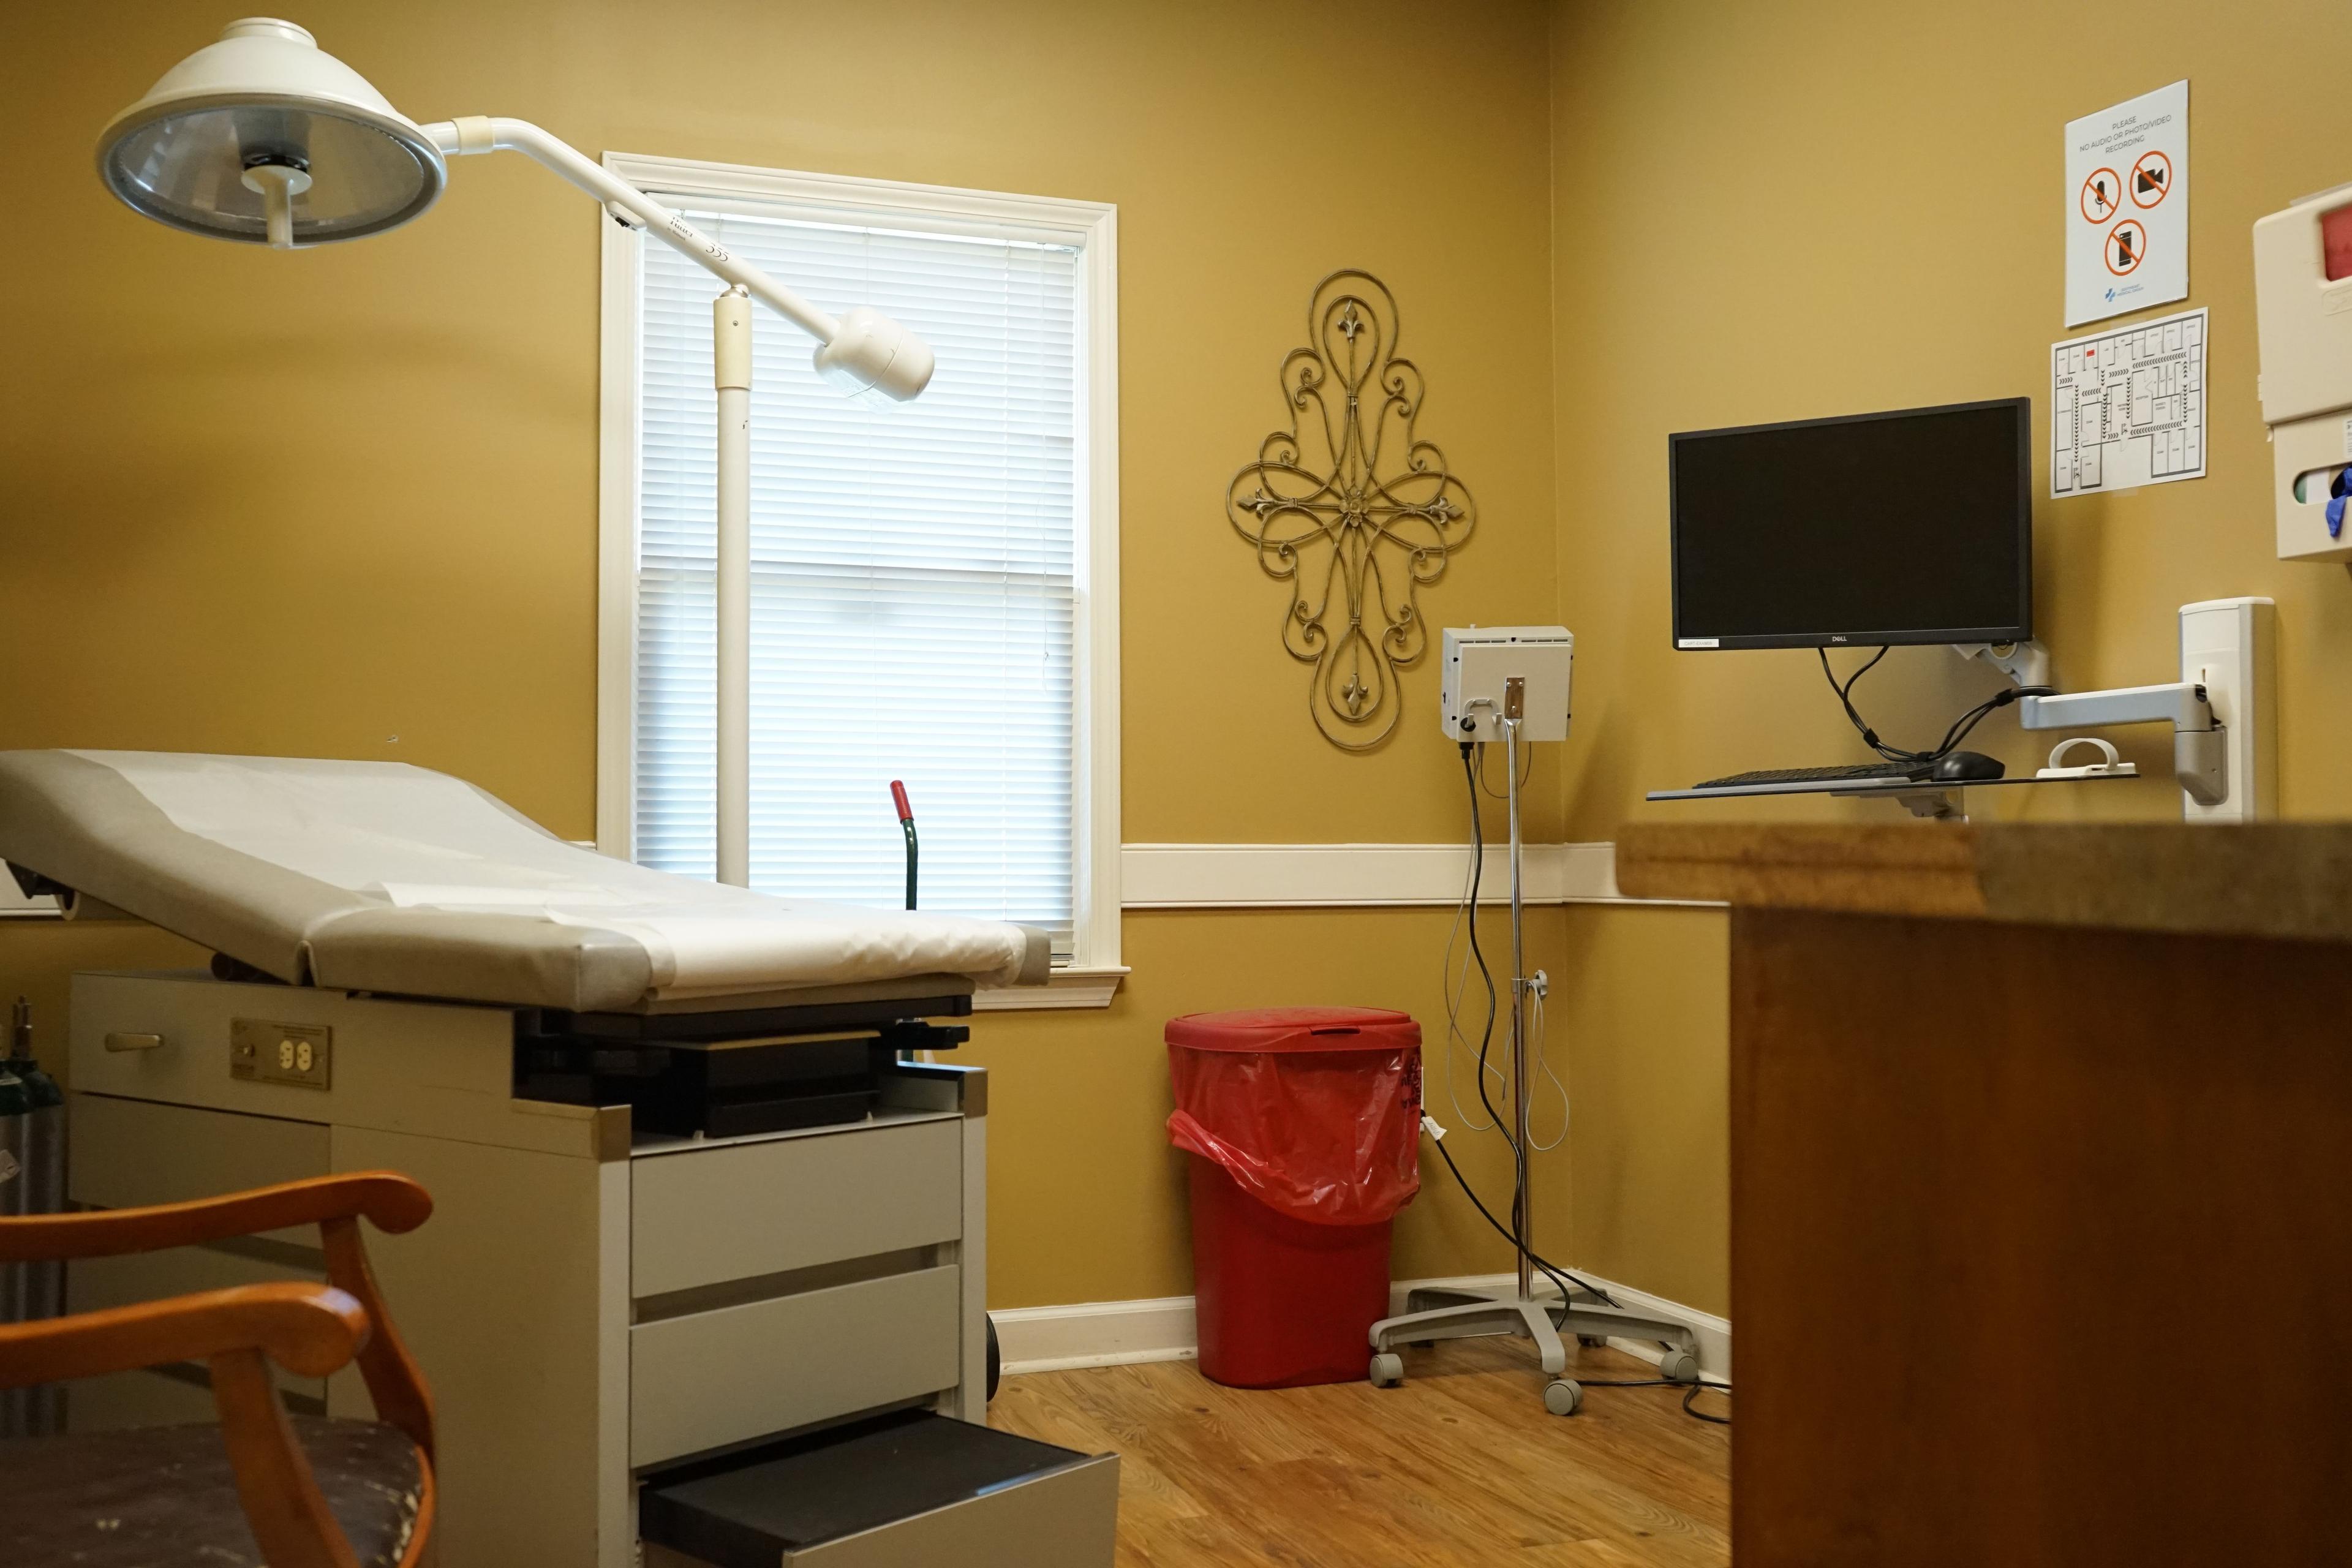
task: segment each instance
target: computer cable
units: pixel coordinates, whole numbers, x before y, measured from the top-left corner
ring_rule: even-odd
[[[1851,693],[1860,679],[1886,657],[1891,647],[1883,646],[1842,684],[1827,660],[1826,649],[1816,649],[1823,673],[1839,699],[1846,716],[1867,745],[1887,762],[1928,766],[1951,752],[1990,713],[2024,697],[2052,695],[2055,689],[2045,686],[2007,687],[1956,720],[1934,750],[1924,752],[1913,752],[1886,744],[1860,714],[1852,700]]]

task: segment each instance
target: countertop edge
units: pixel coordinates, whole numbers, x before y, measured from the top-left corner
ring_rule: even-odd
[[[1919,823],[1893,825],[1630,824],[1617,839],[1619,887],[1632,897],[1714,900],[1742,907],[2326,942],[2352,942],[2352,822],[2222,826],[2165,824],[1979,825]]]

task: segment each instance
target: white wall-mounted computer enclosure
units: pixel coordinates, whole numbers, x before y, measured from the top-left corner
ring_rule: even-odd
[[[2261,366],[2259,390],[2273,443],[2277,552],[2282,560],[2352,561],[2352,521],[2331,536],[2325,520],[2331,481],[2352,462],[2352,184],[2306,197],[2254,223],[2253,240]]]
[[[1565,741],[1570,728],[1573,636],[1564,626],[1445,628],[1443,633],[1442,729],[1448,739],[1458,742],[1500,742],[1503,738],[1502,721],[1511,701],[1511,682],[1518,681],[1519,742]]]

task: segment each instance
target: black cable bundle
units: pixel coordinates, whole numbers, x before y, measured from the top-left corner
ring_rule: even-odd
[[[1955,721],[1935,750],[1915,752],[1885,744],[1857,711],[1850,696],[1858,680],[1886,657],[1891,647],[1884,646],[1842,684],[1830,667],[1825,649],[1816,649],[1823,673],[1839,699],[1848,719],[1867,746],[1886,761],[1922,767],[1929,766],[1954,750],[1985,717],[2023,697],[2051,695],[2054,689],[2044,686],[2006,688]]]

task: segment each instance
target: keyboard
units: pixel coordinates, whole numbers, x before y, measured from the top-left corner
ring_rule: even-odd
[[[1874,763],[1748,772],[1699,783],[1695,789],[1716,789],[1780,784],[1864,782],[1885,779],[1924,779],[1930,771],[1930,764],[1883,762]]]

